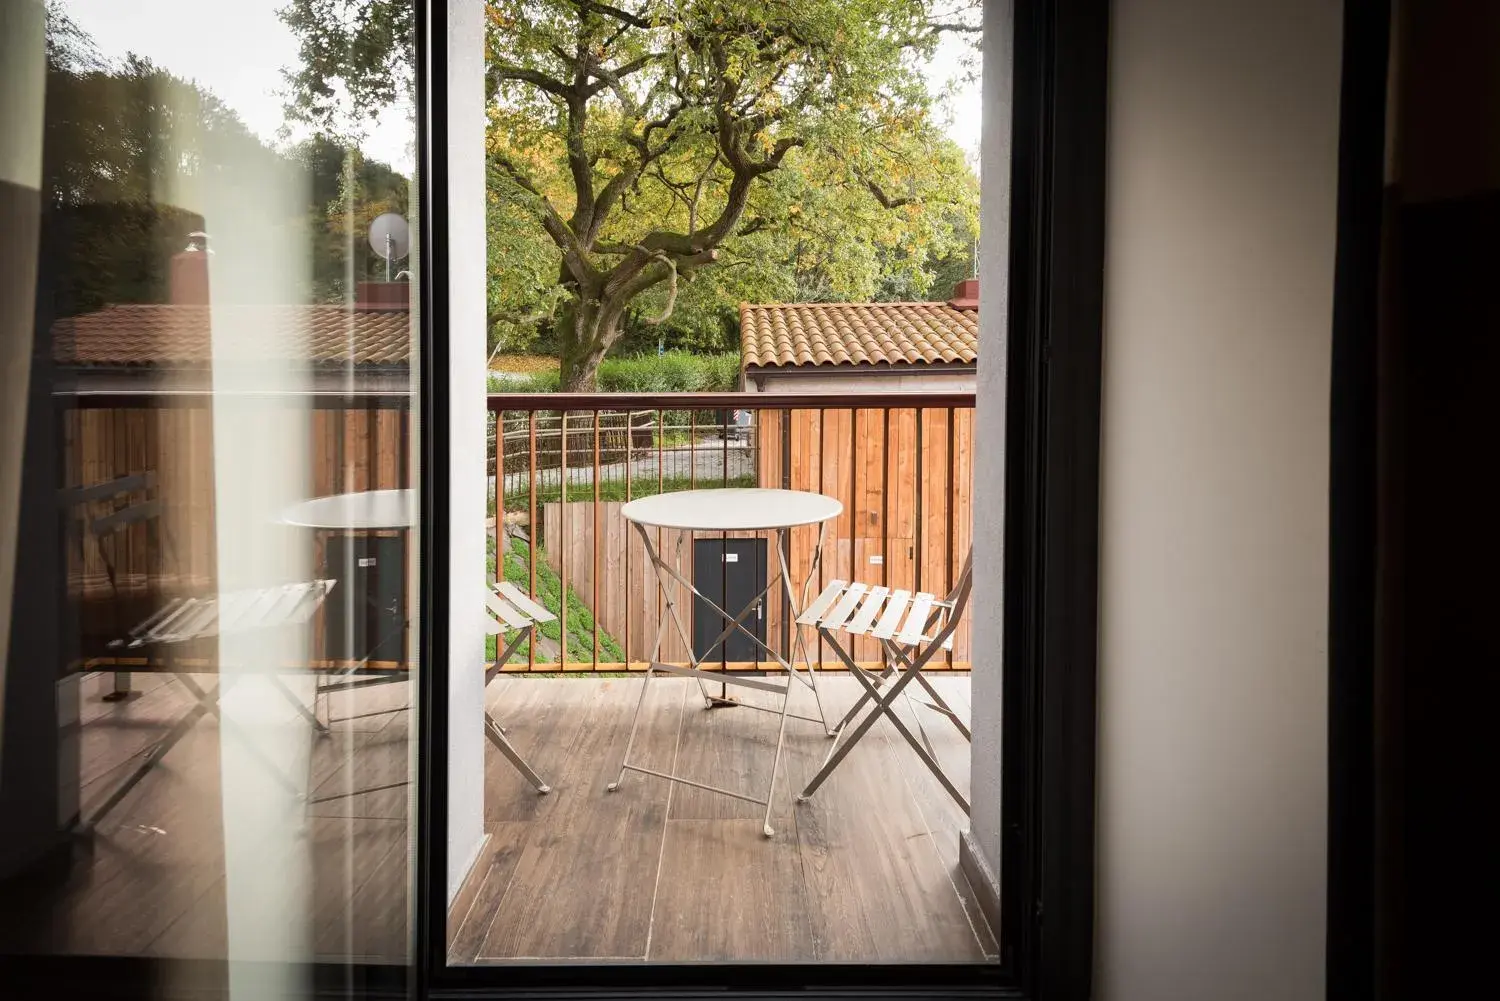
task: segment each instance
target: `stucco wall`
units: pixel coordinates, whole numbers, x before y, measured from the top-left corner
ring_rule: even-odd
[[[1111,13],[1099,663],[1097,997],[1103,1001],[1312,1000],[1324,997],[1327,762],[1328,425],[1342,9],[1335,0],[1117,0]]]

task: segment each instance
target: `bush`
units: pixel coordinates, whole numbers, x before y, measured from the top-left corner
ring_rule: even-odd
[[[641,393],[684,392],[732,392],[738,388],[740,357],[736,352],[702,355],[679,351],[670,351],[662,354],[606,359],[600,366],[597,382],[600,392]],[[558,392],[561,375],[557,372],[539,372],[520,377],[514,376],[502,380],[491,377],[489,389],[493,392],[540,393]]]

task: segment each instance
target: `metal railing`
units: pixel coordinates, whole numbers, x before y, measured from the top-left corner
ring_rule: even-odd
[[[641,544],[627,533],[618,507],[648,494],[709,487],[758,486],[812,490],[839,498],[845,511],[830,527],[812,587],[837,578],[942,594],[949,588],[969,549],[971,530],[973,392],[846,394],[491,394],[488,399],[491,484],[490,573],[504,576],[553,609],[559,620],[508,669],[547,671],[643,671],[663,610]],[[785,656],[797,626],[774,590],[762,610],[767,642]],[[813,562],[817,530],[793,530],[787,556],[799,589]],[[763,665],[718,648],[708,666],[754,671]],[[960,668],[969,664],[967,625],[946,662]],[[684,662],[692,652],[668,638],[660,659]],[[877,661],[881,653],[874,642],[856,641],[856,659]],[[693,544],[687,573],[713,586],[710,568],[691,569]],[[754,556],[752,573],[768,573],[776,561]],[[719,586],[730,587],[724,561],[719,558]],[[654,532],[663,554],[673,541]],[[768,540],[768,533],[739,533]],[[725,553],[731,533],[719,541]]]
[[[488,396],[490,493],[490,573],[506,576],[557,612],[558,622],[509,669],[547,671],[623,671],[643,669],[662,609],[639,539],[625,533],[619,506],[647,494],[719,486],[785,487],[826,493],[842,501],[845,512],[830,526],[814,588],[837,578],[940,594],[947,592],[970,547],[974,393],[859,393],[851,394],[492,394]],[[127,599],[135,581],[156,577],[170,586],[214,578],[212,440],[201,420],[208,412],[208,399],[120,394],[59,401],[65,486],[87,485],[146,470],[157,471],[169,529],[193,534],[169,551],[138,527],[110,542],[112,565]],[[314,495],[411,486],[409,399],[402,394],[370,394],[295,401],[311,408],[310,489]],[[94,548],[68,554],[70,583],[92,594],[103,588],[104,566]],[[767,642],[785,656],[795,629],[792,617],[774,592],[763,610]],[[801,584],[816,549],[816,529],[792,531],[788,559]],[[759,670],[760,662],[718,650],[716,664],[727,669]],[[105,638],[129,609],[100,609],[95,631]],[[969,662],[967,625],[946,660],[957,668]],[[856,644],[856,659],[878,659],[874,644]],[[661,659],[684,662],[692,651],[670,648]],[[817,656],[829,669],[839,666],[819,648]]]

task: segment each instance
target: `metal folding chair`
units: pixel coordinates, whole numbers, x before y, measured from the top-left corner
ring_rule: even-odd
[[[797,620],[798,626],[813,626],[866,691],[834,729],[835,741],[819,770],[797,798],[799,802],[808,800],[880,717],[887,717],[941,784],[967,814],[970,805],[932,755],[892,707],[913,680],[923,688],[931,701],[923,704],[947,717],[968,741],[971,737],[969,729],[922,672],[935,655],[953,648],[953,635],[961,620],[970,595],[972,560],[971,552],[952,591],[945,598],[841,580],[832,581]],[[859,665],[835,635],[868,636],[880,642],[885,655],[886,668],[878,675]],[[845,737],[845,730],[871,702],[873,706]],[[895,673],[901,675],[884,694],[880,690]]]
[[[207,691],[191,677],[195,665],[179,664],[174,652],[182,645],[226,634],[306,625],[336,583],[332,580],[322,579],[307,582],[230,592],[208,598],[173,598],[129,631],[128,638],[114,640],[108,645],[115,650],[160,651],[165,657],[164,671],[173,675],[194,698],[196,705],[180,716],[130,773],[105,798],[82,826],[86,829],[96,825],[170,752],[206,714],[216,716],[225,732],[234,735],[288,791],[300,799],[303,792],[266,757],[259,747],[220,712],[220,702],[230,681],[224,678],[214,691]],[[272,673],[265,675],[273,687],[320,733],[327,730],[279,677]]]
[[[486,669],[485,682],[486,689],[524,642],[534,642],[538,624],[555,620],[555,616],[514,585],[503,580],[494,585],[495,591],[485,591],[485,601],[490,614],[486,623],[487,631],[499,638],[505,633],[514,631],[515,635],[498,654],[493,664]],[[486,709],[485,726],[487,737],[521,774],[542,794],[550,793],[550,788],[518,752],[497,720]]]

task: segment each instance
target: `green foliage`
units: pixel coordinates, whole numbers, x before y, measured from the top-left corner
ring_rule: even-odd
[[[357,149],[320,135],[302,142],[290,151],[290,158],[304,170],[310,192],[307,226],[311,240],[312,296],[316,301],[338,303],[352,300],[355,291],[348,281],[385,280],[386,262],[372,251],[366,238],[372,220],[386,212],[409,216],[410,185],[407,179],[384,163],[368,159]],[[403,265],[396,261],[391,269],[398,272]]]
[[[306,191],[306,201],[285,206],[285,218],[270,219],[284,248],[308,247],[310,272],[304,292],[310,301],[348,301],[348,281],[383,276],[384,264],[369,251],[364,235],[373,216],[388,211],[406,214],[409,182],[384,164],[367,160],[347,144],[319,135],[282,152],[265,145],[211,92],[133,55],[115,64],[100,58],[90,37],[71,21],[60,4],[48,6],[48,48],[43,185],[63,261],[53,288],[55,316],[71,316],[115,303],[147,303],[167,301],[169,260],[187,244],[189,233],[205,229],[204,217],[175,206],[205,204],[200,184],[211,183],[216,191]]]
[[[592,613],[571,586],[566,591],[568,637],[566,643],[562,642],[561,612],[563,605],[561,580],[546,561],[544,552],[539,550],[541,556],[536,565],[536,601],[560,618],[537,625],[538,633],[559,645],[561,661],[592,662],[594,619]],[[531,548],[524,540],[511,539],[504,561],[504,578],[524,590],[530,590]],[[618,642],[608,632],[600,631],[599,636],[599,658],[601,662],[623,662],[625,658]],[[497,654],[497,637],[488,637],[485,657],[492,661]],[[493,574],[495,564],[494,543],[492,538],[488,544],[487,570]],[[515,656],[519,660],[527,658],[529,643],[522,643]],[[511,632],[502,635],[504,643],[513,640],[515,634]]]
[[[802,298],[873,298],[886,285],[907,294],[934,281],[934,262],[968,246],[977,223],[977,179],[937,126],[922,69],[944,31],[977,31],[978,0],[801,0],[794,4],[756,0],[641,0],[619,5],[571,0],[489,0],[487,7],[491,261],[491,346],[515,351],[540,338],[555,344],[565,388],[594,389],[600,364],[624,336],[637,348],[652,337],[692,350],[732,346],[732,311],[739,301]],[[381,81],[410,78],[403,0],[293,0],[286,19],[302,40],[305,69],[292,79],[299,108],[325,114],[341,92],[360,108],[395,96]]]
[[[740,358],[738,352],[704,355],[670,350],[662,354],[607,359],[601,364],[598,375],[598,389],[603,392],[636,393],[680,392],[730,392],[738,389]],[[560,377],[558,372],[544,372],[503,379],[490,376],[490,392],[550,393],[559,391]]]
[[[412,94],[416,4],[408,0],[291,0],[277,14],[299,40],[299,68],[285,74],[293,98],[287,109],[294,117],[325,129],[336,130]]]

